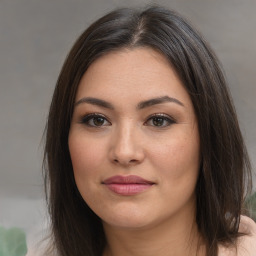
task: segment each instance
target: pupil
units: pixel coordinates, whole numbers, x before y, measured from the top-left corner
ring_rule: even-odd
[[[163,124],[163,120],[164,122],[163,118],[158,117],[154,117],[156,118],[153,118],[153,124],[156,126],[162,126]]]
[[[99,126],[103,125],[104,121],[104,119],[100,117],[97,117],[93,119],[93,121],[94,125]]]

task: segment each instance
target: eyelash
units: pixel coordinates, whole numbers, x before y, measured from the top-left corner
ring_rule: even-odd
[[[81,118],[80,123],[85,125],[89,127],[96,128],[100,128],[104,126],[108,126],[111,125],[111,124],[104,115],[97,113],[93,113],[91,114],[85,115],[85,116]],[[171,117],[161,113],[157,114],[154,114],[150,116],[149,117],[145,123],[147,123],[155,118],[158,118],[163,120],[163,122],[167,122],[167,124],[162,126],[152,125],[151,126],[159,128],[165,128],[177,122],[172,118]],[[94,124],[94,125],[89,123],[91,120],[92,122],[94,118],[102,118],[104,123],[106,120],[109,124],[108,125],[104,125],[104,124],[98,126]]]

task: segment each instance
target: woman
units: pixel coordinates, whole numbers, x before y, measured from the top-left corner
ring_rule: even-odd
[[[245,255],[255,255],[255,223],[247,217],[241,217],[245,194],[250,191],[251,177],[250,164],[240,131],[235,112],[224,78],[216,57],[202,37],[181,17],[177,13],[158,7],[151,7],[144,10],[118,9],[101,18],[89,27],[78,39],[67,58],[59,77],[51,104],[46,132],[45,161],[46,169],[45,174],[52,228],[53,245],[58,255],[67,256],[98,255],[102,256],[151,255],[205,255],[209,256],[226,255]]]

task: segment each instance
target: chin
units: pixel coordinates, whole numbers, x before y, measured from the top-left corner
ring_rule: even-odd
[[[153,221],[148,219],[149,215],[144,213],[137,210],[132,210],[130,209],[128,210],[123,209],[119,211],[112,211],[107,214],[106,212],[102,214],[99,214],[99,216],[106,225],[116,227],[128,229],[131,229],[142,228],[147,226]],[[151,216],[150,214],[151,218],[152,220],[152,214]]]
[[[114,219],[104,221],[103,219],[103,223],[109,226],[110,226],[123,229],[141,229],[145,228],[150,225],[145,219],[137,218],[129,216],[128,217],[120,218],[121,217]]]

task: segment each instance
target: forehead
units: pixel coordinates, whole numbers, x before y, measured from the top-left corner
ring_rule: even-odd
[[[166,58],[161,54],[153,49],[143,47],[145,48],[124,49],[106,54],[92,63],[81,79],[78,89],[76,99],[78,100],[83,97],[87,96],[92,97],[102,97],[106,100],[111,101],[119,99],[129,99],[130,102],[165,95],[179,98],[185,102],[190,101],[190,98],[179,78]]]

